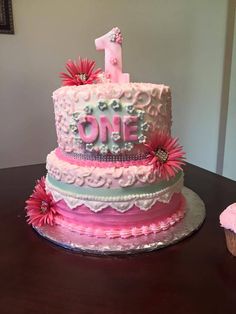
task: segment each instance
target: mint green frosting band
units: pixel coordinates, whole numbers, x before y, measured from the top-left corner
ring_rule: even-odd
[[[97,196],[106,197],[126,196],[134,194],[135,195],[141,194],[154,193],[164,189],[176,183],[180,179],[182,175],[182,170],[176,174],[176,176],[172,178],[168,181],[163,181],[157,184],[151,184],[141,187],[137,187],[113,188],[109,189],[105,188],[91,188],[79,187],[72,184],[68,184],[57,180],[52,177],[48,174],[47,177],[48,182],[54,187],[63,191],[79,195]]]

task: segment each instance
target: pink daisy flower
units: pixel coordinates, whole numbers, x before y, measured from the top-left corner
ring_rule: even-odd
[[[63,86],[71,86],[78,85],[91,84],[95,83],[100,80],[99,79],[99,73],[100,75],[102,71],[100,68],[94,71],[95,63],[95,61],[90,60],[86,59],[82,59],[79,57],[77,62],[75,61],[69,60],[66,64],[66,68],[69,74],[65,73],[60,73],[60,77],[62,81]]]
[[[53,225],[54,223],[54,218],[57,213],[56,209],[55,209],[53,200],[51,194],[47,194],[45,190],[45,177],[43,177],[39,180],[38,180],[34,190],[32,194],[26,202],[27,221],[28,223],[34,225],[32,226],[40,227],[46,224]]]
[[[145,145],[148,151],[147,160],[147,164],[152,164],[154,168],[158,170],[160,177],[167,180],[171,177],[173,177],[179,170],[183,170],[181,166],[185,164],[184,159],[185,152],[182,150],[182,146],[178,145],[178,138],[173,138],[167,134],[159,133],[150,143],[146,143]]]

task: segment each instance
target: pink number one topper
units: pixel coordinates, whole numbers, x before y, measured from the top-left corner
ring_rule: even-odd
[[[117,27],[116,27],[104,35],[100,37],[95,40],[95,45],[97,50],[105,50],[105,70],[106,76],[107,74],[110,79],[111,83],[128,83],[129,81],[129,74],[127,73],[122,73],[122,41],[123,39],[119,28]]]

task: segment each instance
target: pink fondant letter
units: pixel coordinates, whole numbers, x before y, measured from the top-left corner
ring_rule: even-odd
[[[137,124],[138,118],[137,116],[124,116],[123,131],[124,137],[124,141],[126,141],[133,142],[138,140],[138,134],[137,136],[138,126]]]
[[[113,126],[106,115],[101,115],[100,118],[100,138],[102,143],[106,143],[108,140],[108,133],[109,133],[111,137],[112,132],[119,132],[120,134],[120,116],[116,115],[113,116]]]
[[[99,134],[99,127],[96,118],[90,115],[86,116],[86,122],[84,122],[78,123],[78,129],[80,137],[85,143],[93,143],[97,138]],[[89,126],[90,127],[90,131],[88,135],[85,129]]]

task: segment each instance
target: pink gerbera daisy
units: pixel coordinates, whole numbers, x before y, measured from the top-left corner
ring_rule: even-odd
[[[181,147],[178,143],[178,138],[173,138],[167,134],[163,133],[159,133],[150,143],[145,145],[148,151],[147,159],[147,163],[153,165],[153,167],[157,169],[160,177],[168,180],[169,178],[174,176],[179,170],[183,170],[181,166],[185,164],[184,159],[185,154]]]
[[[63,86],[69,86],[78,85],[91,84],[95,83],[100,80],[99,79],[99,73],[100,75],[102,71],[100,68],[94,71],[95,63],[95,61],[90,60],[86,59],[82,59],[79,57],[77,62],[75,61],[69,60],[66,64],[66,68],[69,74],[65,73],[60,73],[60,78],[62,78],[62,82]]]
[[[34,225],[32,226],[40,227],[43,225],[47,224],[52,225],[54,224],[54,218],[57,213],[56,209],[55,209],[53,200],[51,194],[46,193],[45,186],[45,177],[43,177],[39,180],[38,180],[34,190],[32,194],[26,202],[27,220],[28,223]]]

